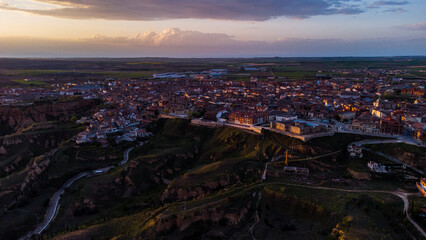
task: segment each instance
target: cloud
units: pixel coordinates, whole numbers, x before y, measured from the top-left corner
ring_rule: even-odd
[[[402,8],[389,8],[391,9],[387,9],[382,12],[389,13],[396,13],[398,14],[408,12],[408,11]]]
[[[377,8],[385,6],[401,6],[409,4],[409,1],[402,1],[384,0],[380,0],[382,1],[377,1],[373,3],[368,6],[370,8]]]
[[[402,29],[415,30],[426,31],[426,20],[425,22],[421,22],[412,24],[408,24],[399,26],[398,27]]]
[[[0,38],[0,57],[249,57],[272,56],[299,56],[304,57],[327,56],[378,56],[401,55],[426,55],[426,38],[410,39],[399,38],[395,39],[373,39],[351,40],[329,39],[312,39],[286,38],[273,42],[236,40],[232,36],[219,33],[205,33],[194,31],[189,31],[172,28],[158,33],[154,32],[141,33],[134,37],[113,37],[98,35],[87,39],[71,40],[46,39],[40,38],[4,37]]]
[[[245,20],[246,21],[262,21],[278,17],[307,18],[313,16],[339,14],[358,14],[364,11],[357,5],[352,4],[358,0],[178,0],[106,0],[35,0],[40,3],[55,5],[58,7],[51,9],[23,9],[18,5],[6,4],[0,5],[0,9],[29,12],[29,13],[63,18],[78,19],[101,19],[124,20],[147,20],[182,19],[192,18],[197,19]]]
[[[391,1],[383,0],[381,1],[377,1],[372,4],[372,5],[381,6],[395,6],[406,5],[410,3],[407,1]]]
[[[101,35],[96,35],[92,37],[84,39],[80,39],[83,41],[99,43],[107,43],[132,44],[138,46],[186,46],[184,45],[196,46],[210,44],[220,45],[220,44],[233,42],[232,36],[226,34],[216,33],[204,33],[196,31],[191,31],[187,30],[183,31],[177,28],[170,28],[158,33],[151,31],[146,32],[137,34],[135,37],[112,37]]]

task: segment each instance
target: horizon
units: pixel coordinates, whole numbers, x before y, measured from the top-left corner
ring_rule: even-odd
[[[122,60],[131,59],[212,59],[210,60],[219,59],[311,59],[309,58],[315,59],[322,58],[326,59],[330,59],[337,58],[335,59],[354,58],[366,59],[383,58],[426,58],[426,54],[424,55],[390,55],[364,56],[366,55],[358,56],[297,56],[273,56],[237,57],[201,57],[160,57],[152,56],[130,57],[113,57],[103,56],[85,57],[81,57],[77,56],[73,57],[72,56],[68,57],[55,56],[51,57],[31,57],[33,56],[25,57],[4,57],[0,56],[0,59],[9,60],[47,60],[52,59],[65,60],[88,59],[88,60],[103,59],[124,59]]]

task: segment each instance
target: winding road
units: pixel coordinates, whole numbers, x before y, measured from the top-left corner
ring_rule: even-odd
[[[126,150],[125,151],[123,155],[123,160],[119,162],[119,164],[117,165],[121,166],[127,163],[129,159],[129,155],[130,151],[131,151],[135,148],[133,147],[130,148]]]
[[[114,165],[94,170],[80,173],[75,176],[67,181],[57,192],[55,192],[51,199],[43,221],[32,231],[25,236],[19,239],[23,240],[26,239],[30,239],[34,235],[40,235],[51,223],[55,218],[58,212],[60,206],[59,202],[64,192],[68,188],[77,181],[85,177],[103,174],[107,172],[111,169],[115,167]],[[123,156],[123,160],[118,163],[118,166],[121,166],[127,163],[129,159],[129,153],[134,149],[132,147],[124,151]]]

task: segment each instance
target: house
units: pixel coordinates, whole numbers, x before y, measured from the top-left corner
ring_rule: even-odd
[[[217,120],[217,116],[219,112],[220,111],[208,111],[205,113],[203,118],[206,120],[210,120],[215,121]]]
[[[270,122],[270,126],[271,128],[280,130],[300,135],[312,134],[326,132],[326,126],[303,120],[295,119],[297,120],[281,122],[275,121]]]
[[[401,135],[402,133],[403,127],[402,122],[392,117],[388,116],[389,117],[382,118],[380,121],[380,130],[382,133],[389,134],[394,134]]]
[[[229,121],[232,122],[239,124],[252,125],[262,124],[268,120],[268,113],[266,112],[246,111],[238,111],[231,113],[229,116]]]
[[[348,145],[347,149],[350,157],[355,158],[355,157],[357,158],[361,158],[363,157],[362,148],[361,146],[353,145]]]
[[[372,161],[369,161],[368,164],[367,164],[370,170],[377,173],[386,173],[390,172],[386,169],[386,166],[380,164]]]
[[[296,120],[298,118],[297,115],[289,114],[278,114],[280,115],[276,115],[275,120],[279,122],[282,122]]]
[[[354,119],[356,115],[355,112],[346,112],[338,114],[339,117],[341,121],[346,121]]]
[[[76,143],[79,144],[89,143],[93,141],[96,136],[96,134],[92,133],[84,132],[79,133],[76,137]]]
[[[423,97],[426,96],[426,89],[416,88],[406,88],[408,89],[403,89],[401,90],[401,94],[413,96],[419,97]]]

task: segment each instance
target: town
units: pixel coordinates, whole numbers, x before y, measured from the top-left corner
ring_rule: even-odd
[[[145,136],[149,133],[143,128],[153,119],[162,116],[194,119],[194,123],[214,126],[219,123],[259,132],[265,128],[307,141],[312,138],[332,135],[337,132],[368,134],[375,136],[400,136],[404,141],[420,144],[426,139],[426,125],[425,80],[403,82],[401,78],[388,77],[399,70],[363,70],[371,77],[359,78],[348,78],[328,76],[318,73],[316,79],[310,80],[288,81],[276,77],[264,66],[258,68],[251,65],[243,67],[245,71],[251,72],[250,81],[240,81],[226,80],[229,69],[213,69],[200,72],[169,73],[153,74],[152,78],[140,80],[107,78],[103,80],[89,81],[78,84],[74,83],[54,84],[48,88],[0,88],[0,101],[2,105],[28,105],[35,101],[72,97],[86,99],[101,99],[108,106],[118,106],[110,109],[102,109],[92,116],[87,116],[79,120],[80,123],[90,123],[86,133],[81,133],[77,139],[77,143],[84,143],[96,139],[102,143],[106,134],[125,130],[124,139],[130,140],[137,136]],[[167,78],[165,81],[158,78]],[[351,70],[357,72],[362,70]]]

